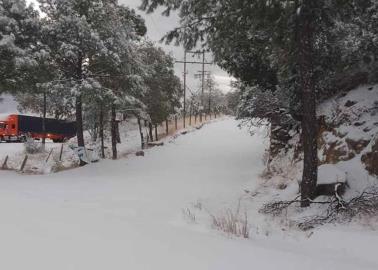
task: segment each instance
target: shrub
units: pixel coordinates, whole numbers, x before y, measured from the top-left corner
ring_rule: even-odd
[[[24,143],[25,152],[28,154],[32,154],[41,153],[43,150],[41,144],[33,140],[35,139],[31,138],[27,138],[25,142]]]

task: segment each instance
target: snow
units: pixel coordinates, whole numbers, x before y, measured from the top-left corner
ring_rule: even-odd
[[[346,182],[346,176],[345,172],[339,169],[339,168],[332,164],[324,164],[318,167],[318,183],[321,184],[341,183]]]
[[[146,157],[131,157],[114,161],[108,160],[76,169],[55,174],[28,176],[0,170],[0,269],[45,269],[64,270],[79,269],[83,270],[110,269],[165,269],[195,270],[250,269],[378,269],[378,261],[374,246],[378,239],[377,233],[352,227],[325,227],[308,234],[298,232],[284,233],[279,226],[255,211],[260,203],[249,199],[244,190],[259,186],[262,182],[259,176],[263,169],[262,157],[266,146],[266,139],[257,132],[251,137],[248,130],[236,128],[238,124],[233,118],[205,125],[202,129],[179,136],[163,146],[146,150]],[[217,213],[223,209],[234,208],[242,197],[242,209],[246,208],[251,226],[251,239],[240,239],[223,234],[211,228],[209,213]],[[199,218],[189,223],[182,213],[182,209],[193,208],[197,205],[193,213]]]

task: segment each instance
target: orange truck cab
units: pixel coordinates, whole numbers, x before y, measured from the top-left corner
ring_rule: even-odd
[[[12,114],[7,116],[0,119],[0,141],[15,142],[26,141],[26,138],[29,137],[36,139],[48,138],[56,142],[63,142],[63,141],[73,137],[76,135],[76,123],[53,119],[47,118],[45,120],[45,133],[43,130],[43,118],[39,117],[30,116],[22,115]]]

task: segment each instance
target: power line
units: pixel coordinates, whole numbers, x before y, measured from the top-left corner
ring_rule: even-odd
[[[184,65],[184,75],[183,73],[184,79],[184,85],[183,90],[184,94],[183,115],[183,125],[185,129],[186,123],[186,119],[185,121],[186,113],[186,88],[187,90],[186,84],[187,68],[187,64],[201,64],[203,72],[204,72],[204,69],[205,65],[211,65],[214,63],[209,63],[205,62],[205,53],[204,49],[201,53],[201,51],[196,52],[186,51],[185,49],[184,54],[184,61],[175,61],[175,63],[185,64]],[[202,62],[191,61],[187,61],[187,53],[198,54],[202,54]],[[202,88],[201,105],[203,108],[203,97],[204,83],[204,79],[202,82]],[[201,122],[202,120],[202,112],[200,116]]]

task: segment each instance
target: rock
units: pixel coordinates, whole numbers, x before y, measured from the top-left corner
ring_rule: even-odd
[[[354,126],[358,127],[363,125],[367,122],[365,121],[361,121],[363,122],[356,122],[355,121]]]
[[[144,156],[145,155],[144,151],[140,150],[142,151],[138,151],[134,154],[137,156]]]
[[[364,155],[361,156],[361,160],[364,164],[366,169],[370,174],[378,176],[378,138],[377,138],[374,143],[372,147],[372,151],[364,154]]]
[[[345,192],[348,185],[346,182],[335,182],[337,183],[323,184],[316,185],[315,198],[319,196],[336,196],[334,195],[341,197]]]
[[[197,125],[195,128],[199,130],[200,129],[205,125],[203,124],[199,124],[201,125]]]
[[[154,142],[150,142],[149,141],[148,146],[163,146],[164,144],[164,142],[160,141],[156,141]]]
[[[370,143],[370,141],[362,139],[357,141],[355,141],[349,138],[348,138],[345,140],[349,148],[350,149],[351,149],[358,154],[360,154],[363,149]]]
[[[340,170],[337,166],[330,164],[325,164],[318,167],[318,184],[324,184],[341,183],[345,183],[347,179],[346,180],[346,175],[344,171]]]
[[[346,107],[350,107],[356,104],[358,102],[354,101],[348,100],[345,104]]]
[[[330,144],[325,148],[323,153],[325,157],[325,159],[323,163],[334,164],[338,163],[340,161],[346,161],[354,157],[355,155],[351,152],[348,151],[348,147],[344,144],[344,145],[339,141]]]

